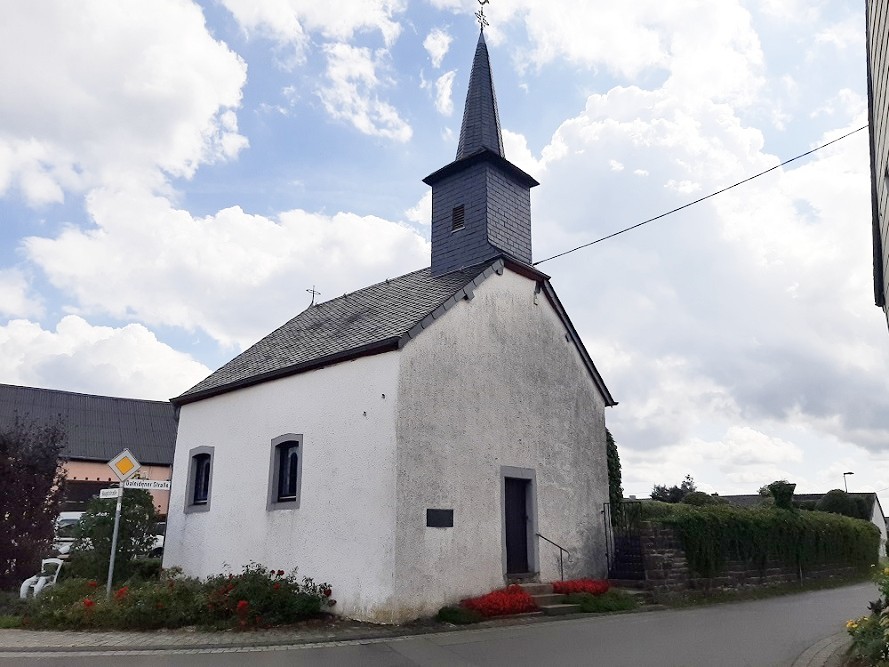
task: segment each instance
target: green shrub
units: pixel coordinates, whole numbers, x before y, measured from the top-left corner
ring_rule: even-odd
[[[723,504],[727,502],[704,492],[694,491],[687,494],[680,502],[688,505],[699,506]]]
[[[457,625],[472,624],[482,621],[485,618],[477,611],[460,606],[447,606],[440,609],[436,617],[438,621]]]
[[[179,571],[165,572],[160,579],[148,580],[133,578],[126,584],[115,588],[110,599],[106,599],[104,587],[95,580],[68,579],[46,590],[26,607],[24,618],[25,626],[37,628],[97,628],[142,629],[173,628],[194,625],[218,627],[262,627],[290,623],[317,615],[324,609],[336,603],[330,598],[331,590],[328,584],[316,584],[309,578],[297,579],[295,573],[286,576],[283,570],[273,571],[252,563],[240,573],[213,576],[204,581],[183,577]]]
[[[0,615],[0,629],[15,629],[21,627],[22,623],[22,619],[20,616],[8,615]]]
[[[162,572],[162,558],[143,557],[143,558],[134,558],[130,565],[131,575],[131,579],[144,581],[159,580]]]
[[[75,531],[76,540],[72,549],[66,575],[75,578],[84,578],[106,581],[110,557],[116,500],[95,498],[91,500]],[[124,493],[116,549],[114,577],[115,584],[125,581],[132,576],[134,559],[148,552],[155,540],[154,531],[157,517],[151,494],[145,490],[129,489]]]
[[[889,567],[875,570],[874,580],[882,596],[868,605],[871,612],[869,615],[850,620],[846,624],[846,628],[852,638],[852,646],[849,652],[859,661],[854,664],[881,665],[889,664]]]
[[[772,507],[742,508],[725,505],[698,507],[676,504],[667,513],[661,508],[646,511],[650,520],[673,526],[681,539],[690,568],[701,576],[711,577],[718,573],[726,560],[744,560],[763,569],[769,559],[806,570],[820,564],[842,564],[865,569],[876,562],[879,532],[871,523],[822,512],[793,512]]]
[[[844,491],[839,489],[834,489],[825,494],[816,504],[816,510],[870,521],[870,517],[867,512],[866,503],[863,498],[851,496]]]
[[[638,504],[641,520],[656,520],[660,518],[672,515],[676,508],[676,504],[653,500],[651,501],[645,501]]]
[[[774,500],[775,506],[779,508],[788,510],[792,509],[792,500],[796,484],[783,480],[778,480],[767,486]]]
[[[295,571],[288,575],[282,570],[269,570],[259,564],[251,563],[240,574],[217,575],[206,580],[207,609],[211,618],[224,621],[235,621],[241,627],[290,623],[317,615],[324,608],[335,605],[335,600],[330,599],[331,587],[325,583],[317,584],[310,578],[297,579]]]
[[[637,608],[637,600],[633,595],[619,590],[612,589],[604,593],[596,595],[585,593],[579,593],[568,596],[566,600],[569,604],[579,604],[581,612],[588,613],[604,613],[631,610]]]
[[[0,591],[0,616],[17,616],[22,614],[27,605],[26,601],[20,599],[17,592],[5,591]]]

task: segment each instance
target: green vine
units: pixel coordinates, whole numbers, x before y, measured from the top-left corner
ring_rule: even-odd
[[[772,507],[744,508],[720,505],[699,507],[684,505],[659,506],[663,503],[643,503],[660,507],[645,508],[646,519],[674,527],[683,545],[690,569],[702,577],[712,577],[720,573],[728,560],[742,560],[764,571],[767,561],[777,561],[783,564],[800,568],[803,573],[816,566],[839,563],[864,569],[876,562],[880,531],[869,522],[821,512],[804,512],[784,510]]]

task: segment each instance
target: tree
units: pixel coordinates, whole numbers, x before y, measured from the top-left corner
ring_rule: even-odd
[[[663,485],[655,485],[650,495],[652,499],[670,503],[679,503],[688,494],[696,491],[696,486],[691,475],[687,474],[679,486],[667,487]]]
[[[76,540],[72,550],[70,575],[105,581],[107,577],[117,499],[104,499],[94,498],[89,504],[76,529]],[[115,581],[122,581],[128,578],[132,572],[132,561],[134,557],[144,555],[150,551],[155,539],[153,528],[158,518],[151,495],[148,491],[137,489],[127,489],[124,493],[116,548],[115,567]]]
[[[606,428],[606,439],[607,461],[609,488],[609,500],[612,511],[612,517],[614,517],[614,509],[618,507],[622,501],[623,495],[620,457],[616,444],[610,431]]]
[[[0,589],[17,588],[21,582],[39,571],[41,558],[50,553],[55,524],[63,494],[65,472],[60,457],[66,436],[63,424],[60,419],[47,424],[31,420],[22,420],[17,415],[12,425],[0,426],[0,486],[4,490],[0,495],[0,523],[3,527],[3,534],[0,538]]]
[[[817,503],[815,507],[816,510],[826,512],[844,515],[852,518],[856,518],[866,520],[870,520],[864,499],[849,495],[844,491],[837,488],[826,493]]]

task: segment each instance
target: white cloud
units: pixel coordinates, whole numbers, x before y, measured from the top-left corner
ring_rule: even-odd
[[[624,165],[620,162],[616,160],[612,159],[613,160],[609,160],[609,166],[612,171],[623,171]]]
[[[181,0],[160,0],[147,4],[85,2],[74,4],[64,2],[28,3],[5,15],[0,27],[0,75],[5,87],[0,103],[0,195],[16,187],[32,206],[62,201],[65,191],[81,192],[98,184],[143,182],[161,188],[167,175],[190,178],[200,164],[233,158],[247,143],[239,133],[233,109],[239,106],[247,69],[243,61],[223,44],[210,37],[199,8]]]
[[[415,224],[427,227],[431,225],[432,207],[432,190],[428,189],[414,207],[409,208],[404,212],[407,219]]]
[[[285,64],[291,67],[301,62],[310,43],[311,32],[318,32],[329,40],[348,41],[358,32],[376,31],[381,34],[387,47],[392,45],[400,34],[401,25],[393,18],[405,9],[404,0],[339,0],[335,2],[317,2],[310,0],[222,0],[222,4],[229,10],[245,31],[262,35],[290,48],[291,53]]]
[[[27,277],[18,269],[12,268],[8,269],[0,269],[0,316],[9,317],[23,317],[38,316],[42,314],[43,308],[38,297],[31,297]]]
[[[210,373],[207,368],[190,357],[157,340],[154,334],[141,325],[133,324],[118,328],[91,325],[82,318],[72,315],[62,318],[54,331],[43,329],[39,324],[25,320],[14,320],[0,327],[0,375],[9,383],[108,395],[164,400],[183,392]]]
[[[93,230],[66,229],[56,238],[29,238],[24,242],[28,257],[44,271],[53,284],[75,298],[78,309],[124,319],[137,319],[152,326],[175,326],[191,331],[201,329],[223,344],[247,346],[308,306],[303,290],[315,284],[326,299],[428,264],[428,244],[409,227],[374,217],[343,213],[329,216],[294,210],[281,213],[274,219],[248,214],[236,206],[200,219],[172,206],[165,198],[142,194],[96,191],[88,199],[88,209],[97,226]]]
[[[435,92],[436,90],[435,103],[436,108],[441,115],[449,116],[453,114],[453,108],[452,89],[456,70],[451,70],[438,78],[435,83]]]
[[[815,42],[819,44],[828,44],[833,46],[838,50],[842,50],[847,49],[851,46],[856,46],[860,44],[862,40],[864,32],[860,17],[856,14],[848,17],[841,21],[831,25],[818,32],[815,36]]]
[[[376,92],[382,83],[377,74],[377,68],[381,66],[380,59],[385,55],[381,52],[373,53],[369,49],[356,47],[343,43],[326,45],[327,63],[326,75],[328,84],[319,91],[319,95],[328,113],[335,118],[348,121],[364,134],[383,137],[405,143],[412,137],[412,130],[409,124],[400,117],[396,109],[389,103],[379,99]]]
[[[437,68],[441,66],[442,61],[449,49],[452,39],[449,33],[439,28],[434,28],[427,36],[424,40],[423,45],[431,59],[433,67]]]

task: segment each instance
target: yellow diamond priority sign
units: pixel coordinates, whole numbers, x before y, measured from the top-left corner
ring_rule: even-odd
[[[134,475],[141,467],[141,465],[128,449],[124,449],[121,453],[108,462],[109,466],[122,483]]]

